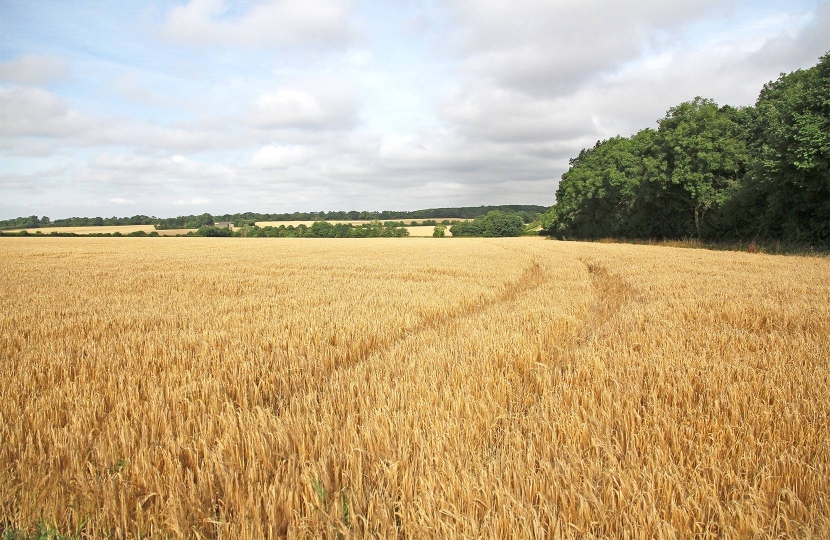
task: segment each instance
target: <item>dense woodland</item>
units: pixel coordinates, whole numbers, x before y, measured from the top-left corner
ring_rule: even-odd
[[[584,238],[695,238],[712,241],[775,240],[830,245],[830,52],[813,68],[795,71],[765,85],[753,107],[720,106],[710,99],[698,98],[671,108],[655,129],[645,129],[630,137],[615,137],[584,150],[570,161],[570,168],[563,176],[556,194],[556,203],[542,220],[548,233],[561,237]]]
[[[511,212],[491,211],[486,215],[469,221],[453,224],[450,229],[453,236],[460,237],[466,236],[483,237],[499,237],[522,236],[525,232],[525,225],[520,215]]]

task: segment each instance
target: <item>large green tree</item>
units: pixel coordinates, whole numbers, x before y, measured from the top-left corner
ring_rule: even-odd
[[[813,68],[793,72],[765,85],[756,103],[750,145],[756,158],[751,175],[758,213],[758,234],[770,237],[780,237],[793,240],[830,242],[830,52]]]
[[[665,118],[659,121],[657,142],[666,165],[666,177],[670,184],[681,187],[687,201],[688,211],[693,216],[694,234],[699,238],[703,237],[704,221],[708,213],[723,204],[738,187],[746,169],[749,157],[745,140],[745,111],[727,106],[719,107],[713,100],[697,97],[692,101],[683,103],[670,109]]]
[[[556,194],[557,204],[542,218],[543,228],[560,235],[592,238],[639,235],[638,231],[650,226],[637,216],[637,207],[647,203],[642,196],[650,194],[653,190],[642,190],[643,182],[653,181],[661,176],[660,163],[653,158],[655,132],[647,128],[631,138],[616,137],[600,142],[590,149],[583,149],[578,156],[570,161],[571,168],[563,175]]]
[[[468,236],[487,237],[500,237],[521,236],[525,230],[524,222],[521,216],[512,212],[491,211],[485,216],[477,218],[473,221],[461,222],[455,224],[449,229],[452,235],[458,237]]]
[[[656,131],[644,130],[631,138],[615,137],[580,152],[560,181],[555,204],[543,218],[543,227],[555,235],[594,238],[601,236],[663,238],[695,237],[713,239],[782,239],[830,244],[830,52],[815,67],[785,75],[765,86],[753,108],[720,107],[712,100],[699,97],[669,109]]]

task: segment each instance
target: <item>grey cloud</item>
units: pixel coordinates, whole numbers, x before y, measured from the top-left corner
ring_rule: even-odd
[[[30,85],[43,85],[62,80],[68,76],[68,61],[61,56],[28,54],[13,60],[5,61],[0,61],[0,80]]]
[[[57,187],[66,180],[71,171],[70,167],[62,166],[55,166],[33,173],[26,174],[16,173],[5,173],[0,175],[0,189],[8,195],[16,193],[26,193],[43,195]]]
[[[577,136],[595,133],[590,110],[573,107],[573,103],[567,98],[534,98],[522,93],[483,84],[472,93],[458,93],[448,98],[441,108],[442,117],[453,123],[460,131],[473,140],[486,140],[518,143],[543,140],[566,140]]]
[[[447,133],[437,132],[411,137],[376,137],[353,135],[340,142],[313,148],[294,146],[284,147],[269,145],[259,150],[245,167],[203,162],[178,156],[159,159],[132,155],[100,155],[76,172],[75,181],[84,184],[100,184],[121,189],[124,197],[140,201],[143,190],[165,185],[173,179],[178,186],[209,186],[213,200],[223,200],[217,193],[230,193],[238,201],[238,188],[243,185],[245,193],[259,193],[263,199],[294,190],[307,190],[322,197],[327,193],[340,194],[341,199],[332,199],[330,208],[341,208],[359,192],[361,200],[370,192],[385,193],[390,196],[403,190],[432,189],[441,185],[467,195],[497,191],[505,180],[529,182],[540,192],[549,191],[552,172],[550,166],[550,147],[546,153],[537,147],[527,153],[511,145],[485,142],[473,144],[463,138]],[[475,199],[483,204],[492,200]]]
[[[46,157],[55,153],[58,149],[54,142],[40,139],[24,138],[7,138],[9,139],[0,138],[0,153],[7,156],[30,157]]]
[[[663,32],[678,33],[682,27],[712,12],[713,6],[726,10],[732,3],[707,0],[611,2],[598,0],[582,2],[563,1],[541,2],[531,0],[517,1],[481,1],[463,0],[457,4],[461,19],[465,27],[458,39],[467,58],[467,68],[472,76],[491,81],[497,85],[538,96],[556,96],[570,92],[604,72],[612,71],[642,54],[646,43]]]
[[[482,141],[473,142],[448,132],[436,131],[413,136],[357,137],[334,150],[327,159],[320,159],[320,176],[355,183],[378,190],[405,189],[411,186],[423,186],[444,183],[456,184],[467,189],[475,190],[507,178],[514,179],[537,180],[548,176],[550,164],[547,158],[527,151],[520,146]]]
[[[828,38],[820,30],[828,25],[828,4],[822,4],[817,9],[812,22],[800,30],[787,25],[781,34],[769,33],[765,43],[763,39],[748,43],[726,36],[681,49],[670,47],[652,52],[647,56],[637,53],[636,59],[607,71],[598,68],[586,70],[586,80],[564,92],[528,92],[526,86],[506,76],[498,65],[469,71],[462,87],[447,97],[439,109],[446,126],[473,141],[500,142],[511,145],[517,153],[528,152],[529,145],[536,145],[540,155],[550,153],[553,168],[567,167],[566,155],[576,155],[581,148],[617,134],[628,135],[647,127],[656,127],[656,122],[670,107],[699,95],[713,98],[722,104],[747,105],[753,103],[764,83],[777,76],[779,70],[813,65]],[[536,8],[541,13],[530,13],[528,47],[533,48],[535,20],[560,9],[572,13],[589,9],[581,6],[565,8],[552,4]],[[496,37],[496,42],[482,47],[497,50],[502,46],[509,52],[519,50],[520,40],[518,35]],[[645,18],[666,25],[682,25],[682,18],[660,13]],[[491,11],[487,17],[495,20],[502,16],[510,22],[510,13],[507,9]],[[545,53],[552,57],[560,55],[566,59],[552,61],[553,67],[570,60],[566,51]],[[475,66],[482,53],[471,50],[470,65]],[[695,7],[694,2],[687,2],[687,9]],[[644,5],[631,7],[636,12]],[[610,6],[612,12],[621,8]]]

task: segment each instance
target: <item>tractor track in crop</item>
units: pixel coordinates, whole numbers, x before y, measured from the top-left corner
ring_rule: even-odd
[[[285,410],[291,402],[324,390],[338,374],[364,362],[373,356],[380,355],[407,339],[433,329],[439,329],[451,323],[468,318],[499,305],[511,302],[523,295],[531,292],[539,287],[545,279],[545,271],[540,262],[534,259],[523,271],[517,279],[506,283],[494,294],[486,296],[482,295],[475,301],[457,306],[443,317],[425,317],[415,324],[385,339],[373,338],[352,354],[343,355],[331,368],[321,370],[310,387],[300,388],[289,393],[276,409]]]

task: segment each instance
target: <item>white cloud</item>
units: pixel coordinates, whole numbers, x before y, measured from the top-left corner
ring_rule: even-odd
[[[190,0],[186,5],[176,7],[169,13],[162,32],[164,36],[174,41],[194,46],[219,45],[231,45],[251,47],[332,44],[340,44],[348,40],[351,32],[349,20],[350,2],[339,0],[273,0],[265,2],[257,2],[240,14],[233,13],[241,7],[235,5],[233,10],[224,0]]]
[[[250,115],[250,123],[256,127],[266,129],[336,129],[348,127],[354,124],[359,106],[357,98],[352,87],[347,81],[326,79],[316,79],[283,87],[273,92],[261,95],[256,101]]]
[[[30,87],[0,87],[0,135],[7,137],[26,136],[47,136],[64,137],[73,135],[90,127],[88,120],[78,113],[70,109],[63,98],[53,93]]]
[[[43,85],[62,80],[68,76],[68,63],[66,59],[60,56],[27,54],[13,60],[0,61],[0,80],[14,82],[29,85]]]
[[[134,201],[132,200],[121,197],[115,197],[109,199],[108,203],[118,205],[120,206],[125,205],[134,205]]]
[[[818,4],[807,20],[806,24],[801,24],[803,17],[792,17],[788,29],[769,39],[748,58],[749,64],[757,68],[762,67],[770,71],[786,72],[792,70],[794,65],[814,65],[819,57],[830,51],[830,34],[828,30],[830,26],[830,2],[825,1]]]
[[[209,198],[196,197],[188,200],[183,199],[175,200],[172,204],[176,206],[203,206],[210,203],[213,200]]]
[[[124,98],[139,103],[159,107],[167,107],[171,108],[186,105],[177,100],[173,99],[144,84],[138,74],[134,72],[127,72],[115,78],[112,85],[119,91]]]
[[[146,157],[131,155],[115,155],[103,154],[97,156],[90,160],[91,167],[100,171],[126,171],[130,173],[150,173],[158,171],[160,165],[171,160],[162,160]]]
[[[303,165],[307,163],[314,154],[309,148],[302,146],[276,146],[270,145],[260,149],[254,154],[249,163],[250,167],[261,169],[275,169]]]
[[[63,97],[51,92],[31,87],[0,87],[0,138],[3,150],[19,148],[21,152],[43,150],[47,147],[26,140],[31,137],[60,140],[63,145],[75,147],[89,147],[115,145],[171,150],[200,151],[252,145],[251,136],[246,137],[234,129],[228,129],[226,123],[217,120],[205,123],[195,122],[191,124],[163,125],[131,118],[105,117],[92,117],[72,108]]]
[[[122,154],[118,155],[101,154],[91,159],[85,166],[76,168],[74,178],[76,183],[88,186],[119,186],[132,189],[143,190],[151,186],[155,188],[168,186],[199,187],[232,186],[240,176],[234,167],[218,163],[209,163],[177,155],[164,158],[157,158]]]

